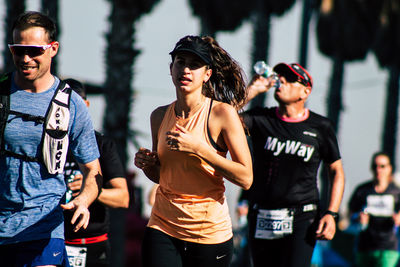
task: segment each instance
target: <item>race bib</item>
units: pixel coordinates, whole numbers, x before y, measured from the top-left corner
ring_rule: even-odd
[[[260,239],[276,239],[281,238],[286,235],[293,233],[293,212],[288,209],[269,210],[259,209],[257,217],[257,222],[255,234],[255,238]]]
[[[66,247],[69,263],[71,267],[84,267],[86,266],[87,248],[85,247],[78,247],[70,246],[66,245]]]
[[[369,214],[378,217],[391,217],[395,212],[395,201],[394,196],[389,194],[384,194],[386,195],[371,195],[367,196],[367,203],[366,207],[364,211]]]

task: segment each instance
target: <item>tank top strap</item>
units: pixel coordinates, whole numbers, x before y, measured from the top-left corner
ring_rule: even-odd
[[[222,152],[227,152],[227,151],[219,146],[214,140],[211,135],[209,128],[209,119],[211,112],[213,101],[213,99],[211,99],[208,111],[206,125],[207,123],[207,134],[211,144],[217,151]]]

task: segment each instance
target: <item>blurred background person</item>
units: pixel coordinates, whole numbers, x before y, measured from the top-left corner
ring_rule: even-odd
[[[108,208],[128,208],[129,202],[129,195],[124,168],[117,151],[116,146],[113,140],[96,131],[95,135],[100,154],[99,160],[103,175],[103,185],[100,193],[96,201],[89,207],[90,215],[90,220],[87,228],[74,232],[72,224],[65,224],[65,240],[69,261],[72,266],[101,267],[108,267],[110,263],[110,244],[108,236],[110,224],[109,212]],[[82,184],[82,175],[71,153],[69,152],[64,173],[68,188],[66,201],[69,201],[79,194]],[[86,91],[84,85],[79,81],[72,79],[65,80],[75,92],[77,92],[81,97],[88,108],[90,103],[86,96]],[[69,221],[72,215],[70,211],[64,211],[65,221]]]
[[[137,175],[136,171],[128,170],[127,175],[128,188],[130,196],[130,202],[128,210],[126,211],[125,222],[125,228],[124,235],[125,241],[124,246],[125,256],[125,262],[124,266],[129,267],[142,267],[141,252],[141,246],[144,234],[148,220],[148,217],[143,214],[143,207],[145,200],[143,196],[143,192],[142,187],[136,184]],[[121,226],[117,224],[113,227]],[[112,247],[113,251],[117,248]],[[111,214],[112,216],[115,214]]]
[[[232,260],[231,267],[251,267],[252,263],[250,255],[248,233],[248,223],[247,219],[248,213],[249,208],[246,194],[250,191],[246,190],[241,190],[236,208],[236,218],[237,224],[233,231],[234,235],[233,239],[234,243],[234,251]]]
[[[371,169],[373,176],[371,180],[360,185],[356,188],[351,197],[349,204],[349,209],[352,221],[358,222],[361,228],[356,245],[356,254],[355,261],[357,266],[380,267],[392,267],[396,266],[399,258],[397,229],[400,224],[400,189],[394,184],[392,175],[393,169],[390,156],[383,152],[377,152],[372,156],[371,165]]]

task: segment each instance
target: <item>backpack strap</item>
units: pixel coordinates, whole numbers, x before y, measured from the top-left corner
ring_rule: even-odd
[[[8,118],[9,114],[13,114],[22,117],[23,119],[36,121],[37,122],[44,121],[44,118],[38,116],[34,116],[10,110],[10,99],[11,85],[12,73],[7,73],[0,78],[0,156],[4,155],[8,155],[25,161],[34,161],[38,162],[39,160],[37,158],[15,153],[10,151],[5,150],[4,139],[4,133]]]
[[[4,154],[4,132],[10,110],[10,99],[11,77],[11,73],[8,73],[0,77],[0,155]]]
[[[51,101],[45,118],[41,116],[36,116],[15,111],[10,110],[10,103],[11,81],[12,74],[10,73],[0,77],[0,156],[3,155],[11,156],[20,159],[24,161],[42,162],[42,164],[44,159],[15,153],[14,152],[5,150],[4,139],[4,132],[7,122],[9,113],[22,118],[23,120],[34,121],[39,124],[43,124],[45,129],[48,114],[53,101],[57,103],[66,105],[69,108],[70,97],[72,89],[67,86],[65,82],[61,80],[57,88]],[[60,91],[67,95],[67,99],[66,104],[56,98],[60,95],[59,91]],[[40,148],[43,149],[43,142],[41,142]],[[43,131],[42,140],[45,133]]]
[[[65,163],[69,144],[69,136],[68,132],[70,116],[70,102],[72,90],[64,81],[60,80],[59,85],[51,101],[46,114],[46,119],[43,125],[42,146],[42,161],[46,167],[49,173],[54,174],[59,173],[63,173]]]
[[[16,115],[14,116],[22,118],[22,120],[27,121],[33,121],[37,123],[38,124],[43,124],[45,122],[45,118],[41,116],[37,116],[24,113],[22,113],[17,111],[9,110],[9,114]]]

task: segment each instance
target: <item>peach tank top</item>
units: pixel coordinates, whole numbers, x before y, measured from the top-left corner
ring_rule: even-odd
[[[166,144],[166,132],[173,129],[178,120],[174,110],[175,101],[167,109],[158,133],[158,144],[157,148],[161,166],[159,187],[156,194],[156,198],[148,225],[178,239],[191,242],[206,244],[218,244],[226,241],[233,237],[231,220],[225,195],[225,188],[223,178],[214,168],[197,155],[191,153],[169,150]],[[183,126],[197,138],[205,141],[215,152],[225,157],[227,152],[218,152],[212,145],[208,135],[208,128],[207,124],[211,101],[209,97],[197,112],[185,120],[179,119],[179,124]]]

